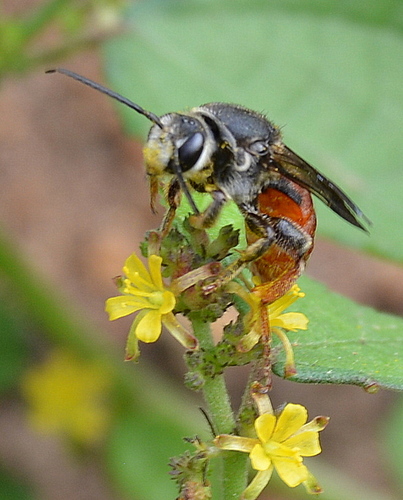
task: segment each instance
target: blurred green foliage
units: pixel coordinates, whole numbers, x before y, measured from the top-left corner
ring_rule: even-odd
[[[22,14],[6,15],[0,4],[0,79],[10,74],[17,73],[24,73],[45,64],[55,64],[63,58],[81,50],[97,46],[116,29],[119,18],[119,11],[124,2],[120,0],[47,0],[34,6]]]

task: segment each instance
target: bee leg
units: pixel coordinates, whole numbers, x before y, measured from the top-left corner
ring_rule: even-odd
[[[261,387],[268,391],[271,390],[272,384],[272,370],[271,347],[272,336],[270,326],[270,319],[268,313],[268,309],[265,305],[261,304],[259,317],[261,337],[260,338],[260,343],[262,346],[262,357],[257,367],[257,379],[261,385]]]
[[[272,227],[266,222],[266,221],[258,226],[260,235],[265,234],[265,236],[260,238],[241,252],[241,256],[222,271],[214,280],[214,281],[203,286],[203,289],[206,294],[209,294],[228,283],[237,276],[248,263],[255,260],[264,254],[276,239],[276,234]],[[252,219],[258,218],[259,214],[253,214]],[[246,221],[248,225],[253,225],[249,223],[248,216],[246,214]],[[258,228],[256,227],[256,233]]]
[[[250,245],[242,252],[240,257],[232,263],[214,279],[212,283],[206,284],[203,288],[206,294],[210,294],[236,277],[247,264],[254,261],[266,253],[273,244],[275,244],[284,250],[295,262],[299,262],[312,246],[312,238],[295,223],[285,218],[275,218],[253,211],[249,211],[243,210],[246,222],[250,230],[260,238]]]
[[[169,207],[165,214],[162,222],[158,231],[158,242],[153,247],[153,251],[159,253],[159,249],[161,242],[167,235],[171,229],[176,212],[181,200],[181,186],[177,180],[173,180],[168,188],[166,199]],[[220,213],[222,208],[226,201],[226,197],[222,191],[213,191],[211,194],[213,201],[204,212],[197,214],[191,215],[189,219],[191,225],[197,229],[205,229],[212,226],[214,224]]]
[[[220,214],[223,207],[227,200],[225,194],[221,191],[214,191],[210,193],[213,199],[212,203],[201,213],[192,215],[189,220],[190,224],[197,229],[206,229],[213,226]]]
[[[181,197],[181,190],[179,182],[177,180],[173,180],[170,184],[168,188],[166,200],[167,198],[168,207],[169,207],[165,214],[160,227],[159,232],[161,240],[168,234],[172,226],[176,211],[180,203]]]
[[[271,225],[275,232],[276,236],[276,244],[297,261],[299,261],[312,248],[313,242],[312,237],[297,224],[289,219],[279,217],[279,218],[270,217],[270,221]]]
[[[148,242],[148,255],[159,255],[162,241],[166,237],[170,230],[175,216],[176,210],[180,203],[181,191],[179,183],[175,180],[171,182],[168,188],[166,199],[169,207],[165,213],[161,224],[158,230],[153,231],[149,231],[147,240]]]

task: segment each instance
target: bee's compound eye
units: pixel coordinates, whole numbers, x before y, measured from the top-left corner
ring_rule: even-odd
[[[187,139],[178,149],[178,155],[181,166],[183,171],[189,170],[195,165],[201,154],[203,149],[204,143],[204,135],[200,132],[196,132]]]

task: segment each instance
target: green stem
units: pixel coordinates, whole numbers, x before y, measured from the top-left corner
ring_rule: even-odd
[[[224,434],[233,433],[236,428],[236,421],[231,406],[230,400],[223,373],[212,377],[206,377],[203,388],[204,397],[208,407],[209,413],[214,429],[217,434]],[[222,487],[222,492],[221,499],[226,500],[235,499],[239,498],[242,492],[246,488],[247,482],[247,456],[242,453],[228,452],[222,453],[222,465],[221,469],[222,475],[221,483]],[[210,324],[193,318],[192,322],[193,328],[202,349],[207,350],[214,348],[214,344],[211,332]]]

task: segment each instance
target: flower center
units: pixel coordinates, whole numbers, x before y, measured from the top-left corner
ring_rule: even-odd
[[[173,293],[167,290],[162,291],[158,291],[152,292],[148,298],[150,305],[159,310],[160,314],[166,314],[172,311],[175,306],[176,301]]]
[[[156,308],[160,308],[164,303],[164,293],[160,291],[154,291],[148,298],[148,300],[152,305],[158,307]]]
[[[262,445],[265,452],[268,457],[273,460],[281,458],[283,460],[290,460],[294,462],[302,463],[302,458],[299,453],[297,449],[293,449],[275,441],[270,440]]]
[[[281,445],[275,441],[269,440],[269,441],[263,444],[262,442],[262,445],[265,452],[269,457],[272,457],[274,455],[276,455]]]

